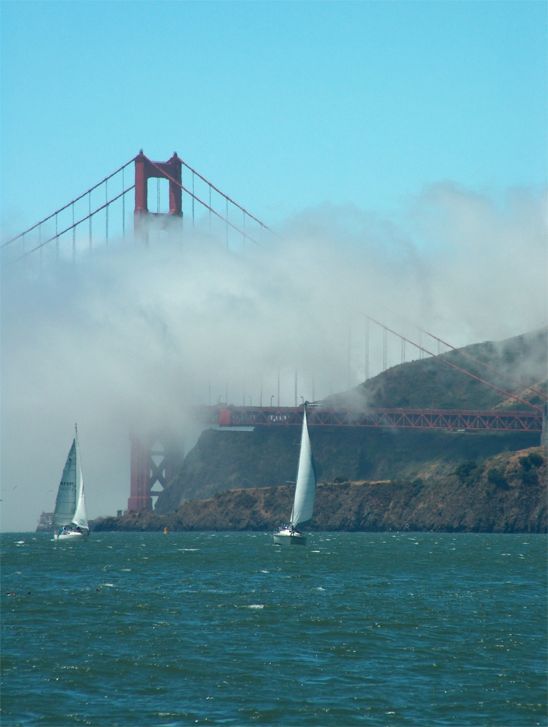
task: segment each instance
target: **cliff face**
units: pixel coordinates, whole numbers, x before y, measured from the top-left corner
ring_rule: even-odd
[[[371,379],[350,392],[330,397],[326,404],[334,406],[418,407],[479,409],[517,406],[513,399],[506,400],[500,392],[464,375],[446,362],[465,368],[490,381],[498,388],[515,392],[520,398],[538,403],[542,398],[538,391],[546,388],[546,373],[548,369],[548,328],[498,343],[486,342],[438,356],[397,366]],[[400,430],[394,431],[365,428],[330,428],[311,427],[310,435],[320,481],[403,480],[425,479],[433,468],[448,475],[461,463],[473,460],[480,463],[496,454],[539,445],[540,433],[463,433],[440,431]],[[205,430],[194,448],[186,457],[178,473],[158,499],[156,509],[159,514],[171,513],[188,500],[202,499],[233,488],[251,488],[282,484],[295,479],[300,435],[297,427],[265,428],[250,432],[223,430]]]
[[[437,431],[401,430],[396,432],[364,428],[311,428],[310,435],[319,481],[406,480],[425,479],[433,467],[439,472],[450,473],[462,462],[472,460],[480,462],[500,452],[518,450],[538,444],[539,435],[534,433],[495,434],[479,433],[474,434]],[[294,481],[296,476],[300,431],[295,428],[257,429],[251,432],[209,430],[203,433],[198,443],[186,458],[177,476],[159,498],[156,509],[159,514],[168,514],[188,500],[203,499],[232,488],[264,487]]]
[[[449,468],[446,463],[431,467],[425,478],[403,481],[349,481],[323,484],[318,487],[314,518],[308,528],[312,530],[358,530],[371,531],[394,530],[429,531],[523,532],[544,533],[548,530],[546,460],[543,449],[539,447],[519,451],[501,453],[479,462],[470,460]],[[204,500],[187,501],[174,512],[164,516],[156,514],[128,515],[118,519],[108,518],[95,524],[96,530],[159,530],[166,526],[171,530],[270,530],[286,521],[291,510],[293,486],[281,485],[276,487],[237,489],[226,491]]]

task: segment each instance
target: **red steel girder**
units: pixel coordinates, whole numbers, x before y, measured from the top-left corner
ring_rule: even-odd
[[[336,409],[311,406],[308,410],[308,421],[310,426],[437,429],[455,431],[511,431],[540,432],[542,428],[542,415],[534,411],[507,411],[385,408],[372,408],[362,411],[347,409]],[[302,407],[257,407],[219,406],[217,407],[204,407],[209,423],[216,424],[220,427],[295,426],[302,422]]]

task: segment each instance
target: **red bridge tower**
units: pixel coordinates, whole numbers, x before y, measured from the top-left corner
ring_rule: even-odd
[[[161,492],[169,481],[174,476],[182,458],[180,448],[175,447],[172,438],[156,434],[144,437],[131,434],[131,452],[130,495],[128,502],[128,512],[146,512],[153,510],[153,497]],[[149,213],[148,200],[148,180],[154,178],[167,180],[169,184],[169,212],[164,217],[182,217],[182,161],[175,152],[167,162],[153,162],[141,150],[135,159],[135,201],[134,220],[135,232],[143,234],[142,223]]]
[[[128,512],[149,512],[153,510],[153,497],[158,496],[176,474],[182,460],[183,453],[182,448],[178,446],[173,437],[156,433],[145,438],[132,434],[130,439],[131,445],[131,467],[130,496],[128,502]]]
[[[182,161],[175,152],[167,162],[154,162],[147,158],[141,150],[135,159],[135,201],[134,220],[135,228],[138,229],[142,218],[149,214],[148,201],[148,180],[152,178],[168,180],[169,185],[169,211],[165,217],[182,217]]]

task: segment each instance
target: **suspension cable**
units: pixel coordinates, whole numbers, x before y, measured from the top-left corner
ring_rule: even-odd
[[[429,336],[440,343],[446,346],[453,351],[457,352],[472,362],[477,364],[494,373],[499,373],[492,365],[473,356],[464,349],[456,347],[433,334],[423,329],[420,329]],[[538,395],[546,401],[548,398],[548,394],[535,386],[532,385],[525,388]]]
[[[455,346],[420,326],[413,321],[396,313],[388,307],[383,305],[387,312],[400,318],[410,324],[420,332],[424,333],[439,344],[445,346],[453,351],[458,353],[472,362],[494,373],[498,373],[497,369],[488,363],[481,360],[472,355],[463,349]],[[548,394],[535,386],[533,385],[526,387],[526,389],[536,394],[546,401],[548,400]],[[548,328],[547,325],[542,328]]]
[[[62,212],[79,201],[113,177],[122,171],[135,161],[135,156],[133,158],[107,176],[102,180],[68,203],[22,232],[4,242],[0,246],[0,248],[4,248],[24,236]],[[128,188],[127,192],[132,188]]]
[[[183,166],[184,166],[190,171],[197,176],[209,186],[235,206],[245,213],[249,217],[255,221],[264,228],[270,231],[270,228],[241,205],[223,192],[207,179],[188,164],[182,160],[181,161]]]
[[[135,188],[135,185],[131,185],[116,196],[80,219],[71,224],[61,231],[56,233],[46,240],[42,242],[33,248],[25,252],[15,259],[13,262],[17,262],[35,252],[54,240],[58,240],[61,236],[72,229],[74,229],[84,222],[90,219],[95,215],[122,197],[128,192]]]
[[[449,366],[471,378],[503,395],[507,398],[513,399],[532,408],[542,415],[542,409],[528,401],[489,382],[468,370],[450,361],[445,357],[434,353],[423,346],[418,344],[370,316],[361,311],[363,315],[372,322],[379,326],[383,329],[393,334],[431,356],[435,359]]]
[[[224,217],[199,197],[168,173],[163,170],[154,162],[147,158],[147,160],[151,166],[160,172],[162,176],[166,178],[198,202],[227,225],[240,234],[245,235],[246,238],[258,245],[260,245],[260,243],[250,235],[244,232],[244,231]],[[226,199],[231,199],[222,193],[221,192]],[[265,229],[270,229],[262,223]]]

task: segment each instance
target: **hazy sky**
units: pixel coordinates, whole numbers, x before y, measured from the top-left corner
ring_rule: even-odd
[[[91,517],[125,508],[129,491],[128,428],[166,421],[185,431],[186,444],[192,441],[182,414],[187,404],[219,401],[271,403],[281,376],[281,404],[332,393],[364,380],[365,312],[408,334],[407,321],[416,321],[456,345],[511,336],[547,323],[546,173],[547,169],[547,4],[543,2],[90,2],[9,2],[1,1],[1,238],[19,231],[57,209],[143,149],[152,159],[167,159],[174,151],[279,232],[279,236],[243,255],[226,249],[221,239],[197,233],[180,244],[152,235],[149,249],[119,242],[74,266],[67,259],[53,266],[2,266],[2,529],[33,529],[42,510],[51,510],[75,420],[79,425]],[[380,370],[382,341],[377,330],[372,339],[371,374]],[[401,342],[391,343],[389,365],[401,361]]]
[[[2,42],[2,220],[16,232],[58,208],[143,149],[151,159],[167,159],[174,151],[269,224],[321,202],[353,203],[367,210],[399,212],[424,186],[445,179],[495,197],[514,187],[538,187],[546,183],[548,114],[547,3],[540,1],[328,2],[14,2],[0,2]]]

